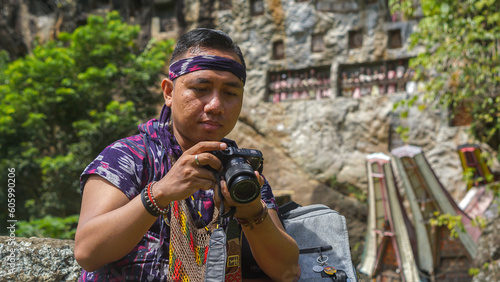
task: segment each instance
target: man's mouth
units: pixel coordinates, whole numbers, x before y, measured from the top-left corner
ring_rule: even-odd
[[[209,120],[201,122],[201,124],[205,129],[210,130],[214,130],[218,129],[222,127],[222,124],[220,122]]]

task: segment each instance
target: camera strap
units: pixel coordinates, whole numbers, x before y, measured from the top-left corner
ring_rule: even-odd
[[[227,212],[224,203],[224,197],[221,190],[221,187],[219,187],[218,192],[219,197],[221,201],[220,212],[221,219],[222,218],[232,218],[234,215],[236,211],[236,207],[230,207],[230,208]],[[217,179],[219,179],[218,177]]]
[[[213,231],[210,238],[209,247],[206,260],[206,269],[204,282],[235,281],[241,281],[241,229],[236,220],[229,220],[226,233],[222,227],[222,219],[228,217],[232,218],[236,210],[236,207],[231,207],[229,211],[225,211],[224,198],[220,189],[218,189],[218,194],[221,201],[221,205],[219,211],[220,216],[218,220],[219,221],[218,228]]]
[[[227,258],[226,241],[226,235],[221,225],[217,229],[213,231],[210,238],[206,260],[206,264],[204,282],[218,282],[224,280],[225,272],[225,266]]]

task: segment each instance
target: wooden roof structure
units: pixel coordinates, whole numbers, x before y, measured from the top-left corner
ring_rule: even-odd
[[[390,161],[390,157],[381,153],[367,155],[367,174],[369,182],[368,191],[369,210],[365,245],[362,260],[358,267],[359,271],[378,281],[422,281],[419,276],[419,272],[414,255],[416,251],[412,245],[415,239],[413,227],[411,225],[406,212],[402,205],[401,197],[395,181]]]
[[[459,156],[464,172],[471,171],[473,174],[473,180],[467,184],[468,192],[458,204],[461,209],[470,217],[473,219],[480,216],[486,219],[490,219],[493,218],[495,213],[492,210],[496,207],[493,202],[494,198],[493,192],[487,189],[488,184],[496,180],[483,156],[481,148],[478,144],[464,144],[457,147],[457,152]]]
[[[474,219],[479,216],[484,218],[490,220],[494,217],[496,213],[494,211],[495,207],[494,202],[494,196],[492,191],[488,190],[484,184],[480,186],[475,186],[469,189],[467,193],[464,197],[458,204],[461,209],[472,219]]]
[[[481,232],[479,228],[471,225],[471,218],[461,210],[440,182],[427,161],[421,148],[416,146],[405,145],[391,151],[397,171],[405,189],[406,195],[409,202],[412,216],[412,222],[416,232],[418,253],[416,258],[420,269],[429,275],[431,281],[470,281],[468,270],[476,253],[476,242]],[[446,226],[432,226],[429,221],[437,210],[440,214],[460,215],[466,232],[458,232],[458,238],[450,238],[450,232]]]
[[[464,144],[457,147],[457,152],[460,158],[462,166],[464,172],[468,170],[472,170],[473,174],[473,179],[475,183],[468,183],[468,189],[481,184],[486,184],[494,179],[490,169],[487,164],[486,161],[481,154],[482,152],[481,148],[476,144]]]

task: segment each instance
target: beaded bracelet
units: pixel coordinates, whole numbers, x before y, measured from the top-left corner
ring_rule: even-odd
[[[156,217],[157,217],[161,214],[160,213],[149,199],[149,198],[146,194],[147,188],[144,188],[141,192],[141,199],[144,206],[147,211],[152,215]]]
[[[250,230],[253,230],[255,224],[256,225],[262,223],[266,218],[268,214],[268,210],[267,205],[261,198],[262,207],[263,207],[261,214],[253,219],[252,221],[246,220],[248,219],[236,218],[239,224],[243,227],[250,227]]]
[[[154,182],[149,183],[147,187],[148,198],[153,205],[160,214],[165,215],[168,213],[168,206],[169,206],[168,204],[166,208],[163,208],[159,207],[153,195],[152,188],[152,187],[156,182],[157,181],[152,181]]]

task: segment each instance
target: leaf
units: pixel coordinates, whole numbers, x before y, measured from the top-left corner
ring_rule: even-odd
[[[401,118],[405,119],[403,118],[408,118],[408,111],[406,110],[404,111],[402,111],[400,115],[401,117]]]
[[[475,117],[472,121],[470,134],[477,140],[486,142],[494,149],[500,149],[499,102],[497,101],[500,82],[500,56],[498,46],[500,30],[500,12],[497,0],[443,1],[421,0],[421,7],[424,17],[420,20],[416,29],[410,36],[410,47],[422,49],[416,57],[410,60],[410,66],[415,68],[417,78],[425,80],[426,88],[421,100],[425,102],[417,107],[421,110],[431,110],[436,107],[447,107],[451,105],[457,105],[465,101],[473,101],[478,106],[471,107],[471,115]],[[411,107],[416,103],[410,99],[406,103]],[[435,106],[423,106],[426,104]]]

